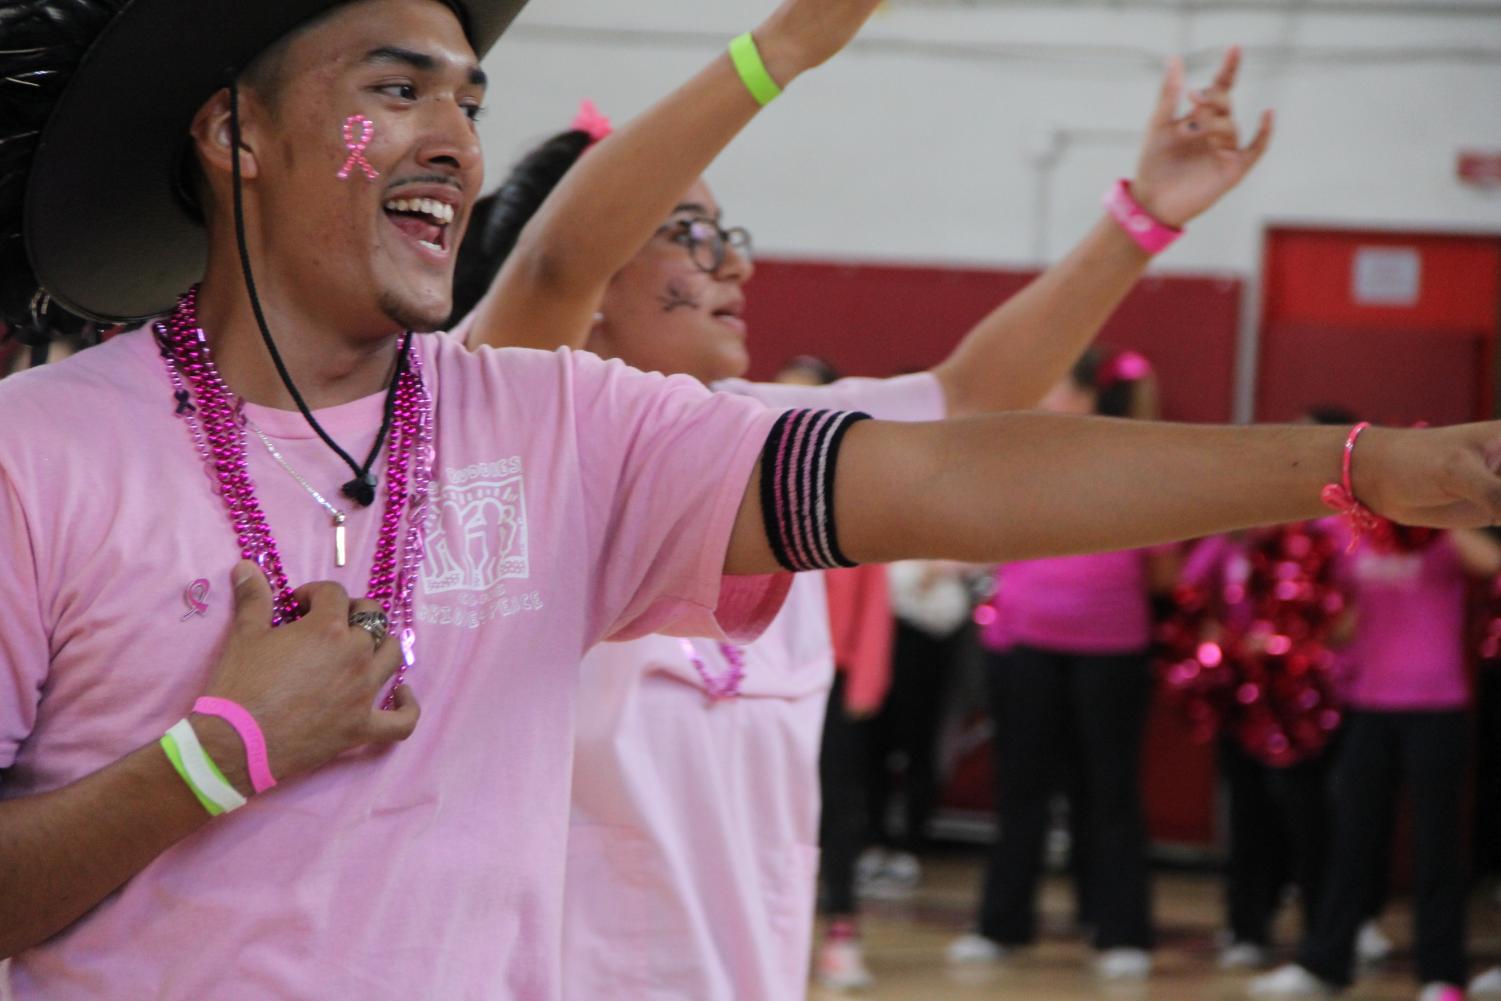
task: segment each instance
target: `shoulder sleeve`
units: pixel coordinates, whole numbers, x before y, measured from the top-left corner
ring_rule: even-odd
[[[595,568],[590,614],[595,638],[628,639],[658,631],[746,640],[759,633],[778,610],[790,584],[790,574],[727,578],[722,568],[739,508],[777,413],[751,399],[712,392],[688,377],[648,374],[581,352],[571,353],[580,472]]]
[[[929,371],[889,378],[851,377],[823,386],[805,386],[728,380],[714,384],[717,390],[760,400],[765,405],[779,409],[806,408],[864,412],[879,420],[904,421],[937,421],[948,416],[942,384]]]
[[[5,623],[0,629],[0,770],[13,765],[20,746],[33,729],[50,660],[49,642],[42,612],[36,560],[30,526],[14,482],[4,465],[0,463],[0,609],[4,610]]]

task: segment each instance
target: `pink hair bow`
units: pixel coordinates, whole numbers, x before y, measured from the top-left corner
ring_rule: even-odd
[[[1104,389],[1123,381],[1134,382],[1149,376],[1154,372],[1150,362],[1142,355],[1134,351],[1126,350],[1115,355],[1106,362],[1096,380],[1100,388]]]
[[[571,130],[585,132],[590,138],[591,146],[608,137],[613,132],[613,125],[609,118],[602,114],[592,100],[582,99],[578,112],[570,126]]]

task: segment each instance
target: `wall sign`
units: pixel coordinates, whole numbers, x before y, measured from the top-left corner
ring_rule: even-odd
[[[1421,290],[1421,253],[1414,247],[1366,246],[1356,248],[1353,260],[1351,287],[1354,303],[1366,306],[1414,306],[1418,301]]]

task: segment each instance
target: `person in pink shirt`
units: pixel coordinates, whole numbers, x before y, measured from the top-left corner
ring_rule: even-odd
[[[1225,877],[1226,930],[1218,964],[1223,970],[1250,969],[1267,965],[1276,917],[1292,885],[1304,928],[1315,924],[1327,864],[1331,806],[1327,792],[1343,699],[1340,687],[1346,673],[1342,668],[1353,619],[1335,567],[1350,540],[1340,521],[1330,518],[1296,525],[1201,540],[1187,555],[1179,583],[1194,595],[1188,603],[1202,619],[1189,634],[1194,644],[1213,643],[1216,669],[1227,664],[1226,699],[1244,682],[1260,682],[1261,702],[1234,702],[1233,715],[1217,717],[1219,766],[1226,796],[1228,837]],[[1279,596],[1273,572],[1256,568],[1304,544],[1314,553],[1315,569],[1299,562],[1300,581],[1320,592],[1315,596],[1301,590],[1289,599]],[[1288,622],[1301,626],[1296,655],[1266,653],[1266,636],[1288,629]],[[1301,673],[1311,687],[1270,686],[1267,677],[1289,680],[1287,663],[1295,657],[1313,661],[1313,669]],[[1289,736],[1286,724],[1298,711],[1322,724]],[[1374,953],[1381,933],[1370,922],[1362,930],[1363,952]],[[1269,687],[1279,688],[1274,709],[1268,711]],[[1317,703],[1298,705],[1311,692],[1326,697]],[[1267,718],[1278,720],[1276,730],[1264,729]],[[1382,893],[1374,888],[1371,911]]]
[[[1371,886],[1386,858],[1397,790],[1404,782],[1412,794],[1415,842],[1416,956],[1421,1001],[1441,1001],[1462,997],[1467,977],[1465,945],[1466,888],[1460,834],[1468,748],[1466,631],[1467,581],[1501,574],[1501,543],[1479,531],[1436,532],[1398,528],[1394,544],[1367,547],[1350,555],[1345,572],[1353,593],[1356,623],[1350,656],[1355,672],[1348,696],[1349,715],[1334,771],[1330,858],[1317,919],[1300,946],[1297,961],[1254,981],[1250,992],[1256,997],[1329,996],[1352,981],[1356,935],[1368,913]]]
[[[862,787],[866,749],[860,724],[876,714],[889,689],[891,672],[892,621],[884,566],[831,571],[825,575],[836,674],[827,699],[819,761],[821,814],[819,836],[822,907],[827,927],[819,958],[819,978],[832,989],[866,986],[870,980],[859,950],[858,906],[855,891],[856,864],[864,825]]]
[[[792,569],[949,553],[993,561],[1076,547],[1131,545],[1314,513],[1322,483],[1337,477],[1341,436],[1284,429],[1122,429],[1086,421],[1068,427],[1069,439],[1130,464],[1169,456],[1151,493],[1127,485],[1115,458],[1089,470],[1057,457],[1058,421],[1026,415],[907,425],[828,413],[780,415],[754,402],[575,352],[468,352],[452,339],[414,334],[440,326],[452,307],[453,258],[483,176],[474,122],[486,90],[479,60],[521,7],[519,2],[134,0],[128,4],[5,3],[6,60],[22,60],[31,83],[9,92],[2,144],[13,182],[0,187],[0,321],[56,328],[54,310],[143,325],[69,359],[0,381],[0,838],[0,945],[15,998],[559,998],[570,775],[581,655],[598,641],[668,630],[745,641],[778,609]],[[1425,432],[1379,431],[1364,441],[1355,493],[1391,517],[1443,524],[1491,521],[1498,482],[1480,459],[1499,431],[1490,425]],[[835,53],[870,12],[874,0],[793,1],[759,31],[767,71],[789,80]],[[756,106],[749,87],[726,56],[697,81],[703,107]],[[1095,527],[1086,505],[1028,501],[1085,475],[1112,521]],[[1160,498],[1155,487],[1186,491],[1207,473],[1224,483],[1223,497]],[[950,488],[923,506],[894,468]]]
[[[578,998],[598,996],[626,970],[645,997],[749,1000],[800,997],[807,977],[818,838],[820,744],[835,664],[819,582],[798,581],[779,620],[757,643],[735,650],[659,637],[603,646],[588,655],[575,773],[565,927],[565,994]],[[823,386],[752,384],[737,378],[748,364],[743,287],[754,274],[747,231],[723,226],[720,205],[699,175],[739,125],[733,116],[706,111],[689,85],[614,135],[588,105],[574,128],[551,138],[523,157],[499,188],[465,250],[462,261],[455,320],[474,303],[492,345],[557,346],[547,331],[578,331],[561,341],[654,370],[692,375],[722,392],[751,396],[775,408],[843,405],[895,420],[918,421],[1033,405],[1063,373],[1142,271],[1147,258],[1108,215],[1060,265],[977,324],[953,355],[928,372],[887,379],[845,379]],[[1150,188],[1158,173],[1193,215],[1206,209],[1254,164],[1267,133],[1245,149],[1217,149],[1203,135],[1225,129],[1239,53],[1231,50],[1211,92],[1196,96],[1196,128],[1171,139],[1182,70],[1171,68],[1143,146],[1135,189]],[[836,919],[817,963],[818,980],[830,988],[854,988],[871,981],[849,922]],[[834,874],[831,907],[849,913],[855,903]],[[712,695],[731,677],[743,678],[733,702]],[[626,932],[623,915],[651,916]]]
[[[863,566],[824,573],[835,676],[827,698],[819,757],[820,815],[818,841],[820,856],[821,902],[827,929],[818,961],[820,981],[834,989],[869,986],[871,979],[860,948],[855,878],[864,803],[860,793],[863,768],[868,751],[862,725],[879,710],[891,685],[893,624],[885,566]],[[838,381],[837,373],[826,361],[802,355],[778,372],[777,383],[820,387]]]
[[[998,833],[986,873],[977,930],[953,942],[949,954],[955,962],[995,960],[1035,939],[1037,896],[1050,803],[1054,791],[1068,787],[1077,895],[1083,923],[1093,926],[1099,971],[1108,978],[1140,978],[1149,971],[1152,940],[1146,835],[1139,776],[1142,740],[1153,684],[1147,653],[1151,638],[1151,594],[1170,588],[1178,570],[1175,554],[1167,550],[1132,550],[1007,564],[996,570],[996,591],[984,633],[985,646],[995,651],[987,676],[995,730]],[[1042,405],[1060,412],[1147,417],[1156,395],[1137,392],[1152,379],[1150,368],[1140,355],[1091,348]]]

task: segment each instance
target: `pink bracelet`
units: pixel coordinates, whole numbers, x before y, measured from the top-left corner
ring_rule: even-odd
[[[1354,451],[1359,438],[1364,431],[1371,426],[1369,422],[1360,422],[1353,427],[1346,440],[1342,460],[1342,475],[1340,484],[1327,484],[1320,495],[1323,503],[1336,511],[1345,519],[1351,530],[1351,540],[1347,550],[1353,552],[1364,535],[1368,534],[1374,539],[1380,539],[1390,534],[1391,530],[1390,522],[1367,507],[1356,498],[1353,488],[1352,473]]]
[[[277,783],[271,771],[264,736],[256,720],[244,707],[230,700],[214,697],[201,697],[193,704],[193,712],[221,718],[234,728],[245,747],[249,775],[255,792],[261,793],[274,787]]]
[[[1143,250],[1150,254],[1160,253],[1183,235],[1184,230],[1170,227],[1160,222],[1145,211],[1134,197],[1128,180],[1120,179],[1111,186],[1104,195],[1103,203],[1109,214]]]

